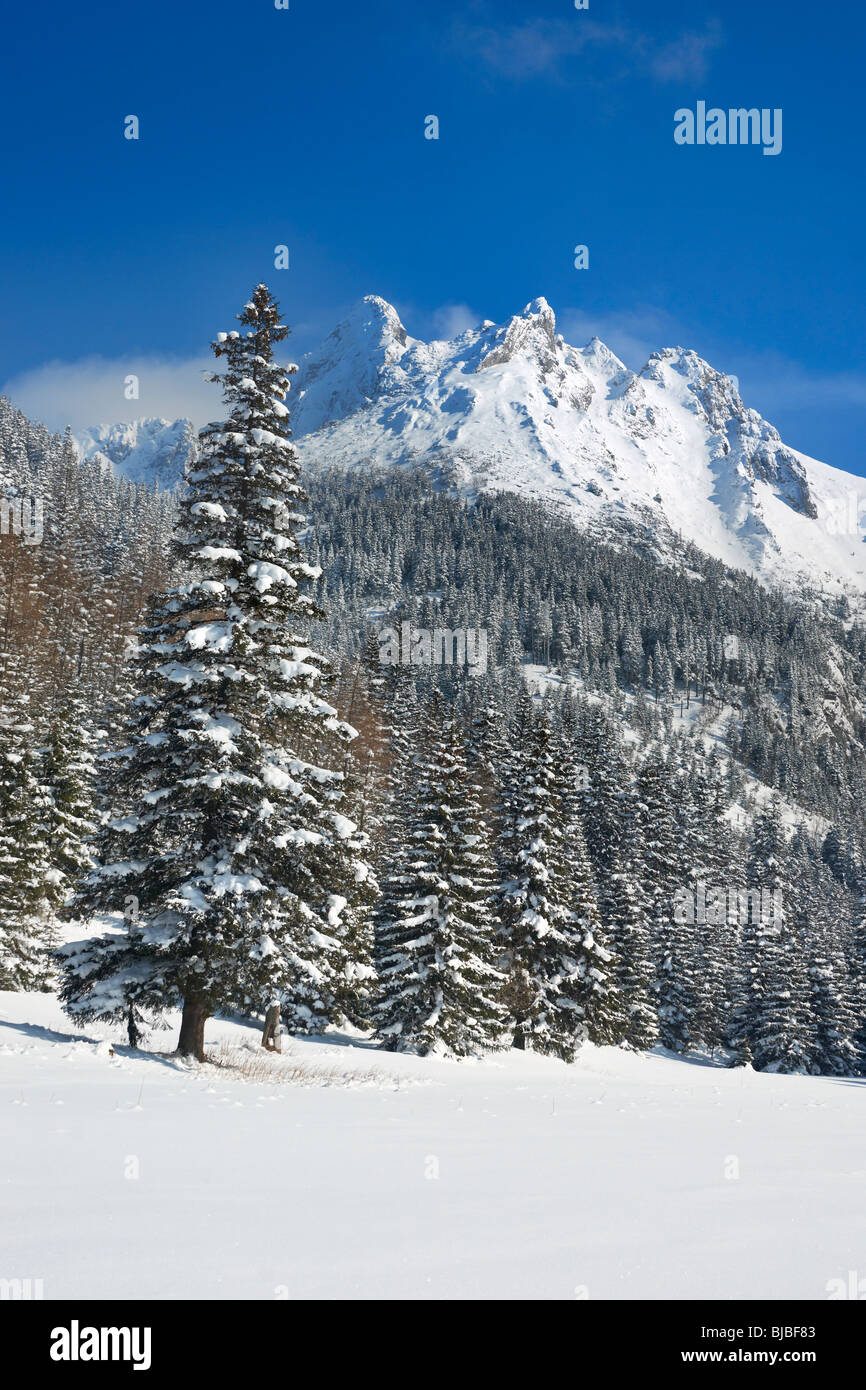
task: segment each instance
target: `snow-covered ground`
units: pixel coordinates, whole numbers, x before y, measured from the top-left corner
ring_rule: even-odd
[[[555,1299],[826,1298],[828,1281],[866,1275],[866,1082],[770,1075],[588,1047],[573,1066],[518,1053],[474,1063],[401,1057],[372,1050],[359,1037],[290,1042],[271,1078],[246,1079],[224,1066],[184,1067],[172,1056],[129,1052],[118,1029],[72,1025],[51,995],[0,994],[0,1277],[43,1279],[45,1298],[550,1298]],[[211,1021],[206,1039],[229,1064],[259,1063],[258,1035],[239,1023]],[[151,1037],[152,1047],[174,1047],[175,1030]]]

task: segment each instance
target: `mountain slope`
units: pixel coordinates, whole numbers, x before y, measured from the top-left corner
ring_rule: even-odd
[[[788,588],[804,582],[824,592],[866,592],[866,531],[859,517],[865,482],[787,448],[772,425],[744,404],[733,380],[682,347],[655,352],[641,372],[633,373],[597,338],[578,350],[557,334],[553,309],[539,298],[502,326],[487,321],[449,341],[422,342],[409,337],[392,305],[370,295],[302,362],[293,386],[292,423],[297,443],[311,466],[321,460],[349,468],[424,462],[443,469],[446,478],[467,492],[496,489],[520,492],[562,506],[577,524],[613,532],[636,526],[657,538],[660,550],[678,533],[718,559]]]
[[[81,460],[100,462],[115,474],[164,490],[171,490],[182,481],[187,463],[195,454],[197,433],[189,420],[182,419],[171,422],[158,418],[145,418],[129,422],[92,427],[76,437],[75,443]]]

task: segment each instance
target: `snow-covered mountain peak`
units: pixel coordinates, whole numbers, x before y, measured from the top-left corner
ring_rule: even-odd
[[[734,379],[714,368],[693,350],[676,347],[663,349],[652,354],[639,376],[656,383],[664,389],[678,391],[683,381],[714,428],[723,429],[729,417],[742,415],[745,409]]]
[[[488,320],[452,339],[425,342],[408,337],[396,311],[380,298],[368,297],[300,366],[291,422],[303,456],[351,468],[424,461],[468,491],[497,488],[542,497],[593,529],[652,535],[663,552],[677,534],[725,562],[777,583],[866,591],[866,551],[858,498],[866,498],[865,482],[806,458],[784,444],[775,428],[744,403],[735,380],[684,346],[654,352],[640,372],[634,373],[596,336],[583,348],[570,346],[557,330],[555,314],[547,300],[538,297],[498,326]]]
[[[306,355],[294,403],[293,424],[296,429],[302,424],[305,433],[319,428],[326,422],[347,417],[377,394],[380,373],[399,360],[414,341],[409,338],[396,310],[380,296],[370,295],[358,302],[315,351]]]
[[[543,372],[550,371],[556,364],[558,350],[555,315],[549,303],[543,298],[538,298],[525,306],[521,314],[512,316],[507,323],[493,333],[488,332],[484,351],[475,369],[479,371],[510,361],[517,356],[534,359]]]
[[[364,297],[355,307],[345,321],[346,326],[355,326],[362,336],[387,344],[394,343],[404,347],[407,342],[407,333],[394,306],[379,296],[370,295]]]
[[[619,383],[632,377],[627,367],[598,336],[593,336],[589,343],[579,352],[586,364],[611,383]]]
[[[866,594],[866,481],[805,457],[783,443],[776,428],[744,403],[735,380],[683,346],[654,352],[641,371],[634,373],[596,336],[582,349],[565,342],[548,301],[539,297],[499,326],[487,320],[449,340],[420,341],[409,336],[395,308],[378,296],[364,297],[300,365],[290,402],[292,428],[303,460],[310,468],[324,462],[347,468],[427,463],[438,479],[448,478],[467,493],[497,489],[534,496],[565,512],[579,525],[616,537],[639,535],[653,542],[660,554],[672,553],[678,535],[726,563],[781,585]],[[165,488],[177,485],[195,448],[195,435],[188,421],[148,420],[90,429],[77,440],[82,458],[100,460],[116,472]]]
[[[97,425],[86,430],[74,438],[80,459],[101,465],[117,475],[164,490],[171,490],[182,481],[187,464],[195,455],[197,444],[196,431],[189,420],[183,419],[172,421],[156,417],[147,417],[127,422]]]

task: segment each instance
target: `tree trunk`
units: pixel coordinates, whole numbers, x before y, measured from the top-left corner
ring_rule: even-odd
[[[202,1002],[188,997],[184,1002],[180,1033],[177,1052],[180,1056],[191,1057],[200,1062],[206,1061],[204,1050],[204,1029],[208,1014]]]

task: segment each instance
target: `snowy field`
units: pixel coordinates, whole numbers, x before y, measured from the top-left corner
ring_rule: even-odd
[[[826,1298],[828,1281],[866,1275],[866,1083],[763,1074],[587,1047],[573,1066],[518,1053],[473,1063],[399,1057],[369,1049],[359,1037],[289,1042],[281,1060],[268,1061],[252,1029],[212,1020],[206,1037],[224,1065],[185,1067],[169,1056],[129,1052],[116,1029],[72,1026],[51,995],[0,994],[0,1277],[43,1279],[45,1298],[534,1298],[571,1299]],[[174,1032],[152,1036],[152,1047],[174,1047]],[[237,1068],[261,1065],[274,1075],[244,1077]]]

